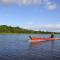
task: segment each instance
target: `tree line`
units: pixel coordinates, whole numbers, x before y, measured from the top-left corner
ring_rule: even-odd
[[[46,33],[44,34],[52,33],[50,32],[46,31],[48,32],[41,31],[37,31],[25,29],[19,27],[15,27],[4,25],[0,25],[0,33],[30,33],[28,34],[33,33],[38,34],[42,33],[43,34]]]

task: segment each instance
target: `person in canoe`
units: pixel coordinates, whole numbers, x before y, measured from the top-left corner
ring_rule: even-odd
[[[30,36],[29,37],[32,41],[32,37]]]
[[[54,38],[54,32],[51,33],[51,38]]]

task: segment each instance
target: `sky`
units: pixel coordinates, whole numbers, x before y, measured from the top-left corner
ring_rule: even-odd
[[[0,0],[0,25],[16,26],[18,26],[22,28],[30,29],[35,30],[40,30],[47,31],[60,32],[60,0]]]

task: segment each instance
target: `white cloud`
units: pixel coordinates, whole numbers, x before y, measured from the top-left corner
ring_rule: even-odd
[[[56,32],[60,32],[60,24],[47,24],[43,25],[36,25],[24,26],[23,28],[34,30],[39,31],[37,30],[46,31],[51,31]]]
[[[2,0],[0,1],[2,4],[9,5],[14,2],[12,1],[14,0]]]
[[[6,4],[17,3],[19,5],[23,4],[21,5],[27,5],[36,4],[40,4],[42,0],[0,0],[1,3]]]
[[[41,1],[43,0],[15,0],[16,2],[14,3],[17,3],[19,5],[33,5],[31,4],[36,5],[43,3]]]
[[[45,0],[0,0],[1,3],[6,5],[15,4],[20,5],[18,6],[23,5],[28,5],[26,6],[31,5],[33,4],[34,5],[42,5],[42,4],[49,10],[53,10],[57,8],[57,4],[52,2],[53,1]]]
[[[53,10],[57,8],[57,5],[56,4],[51,2],[47,2],[47,6],[48,10]]]

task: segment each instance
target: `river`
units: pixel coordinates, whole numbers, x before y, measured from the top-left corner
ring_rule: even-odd
[[[30,35],[27,34],[0,34],[0,60],[60,60],[60,40],[51,41],[47,41],[41,42],[33,43],[26,41],[30,38],[28,36]],[[31,34],[33,35],[29,34],[33,37],[48,37],[51,35],[47,34]],[[60,35],[58,34],[56,34],[55,37],[59,37],[60,39]]]

